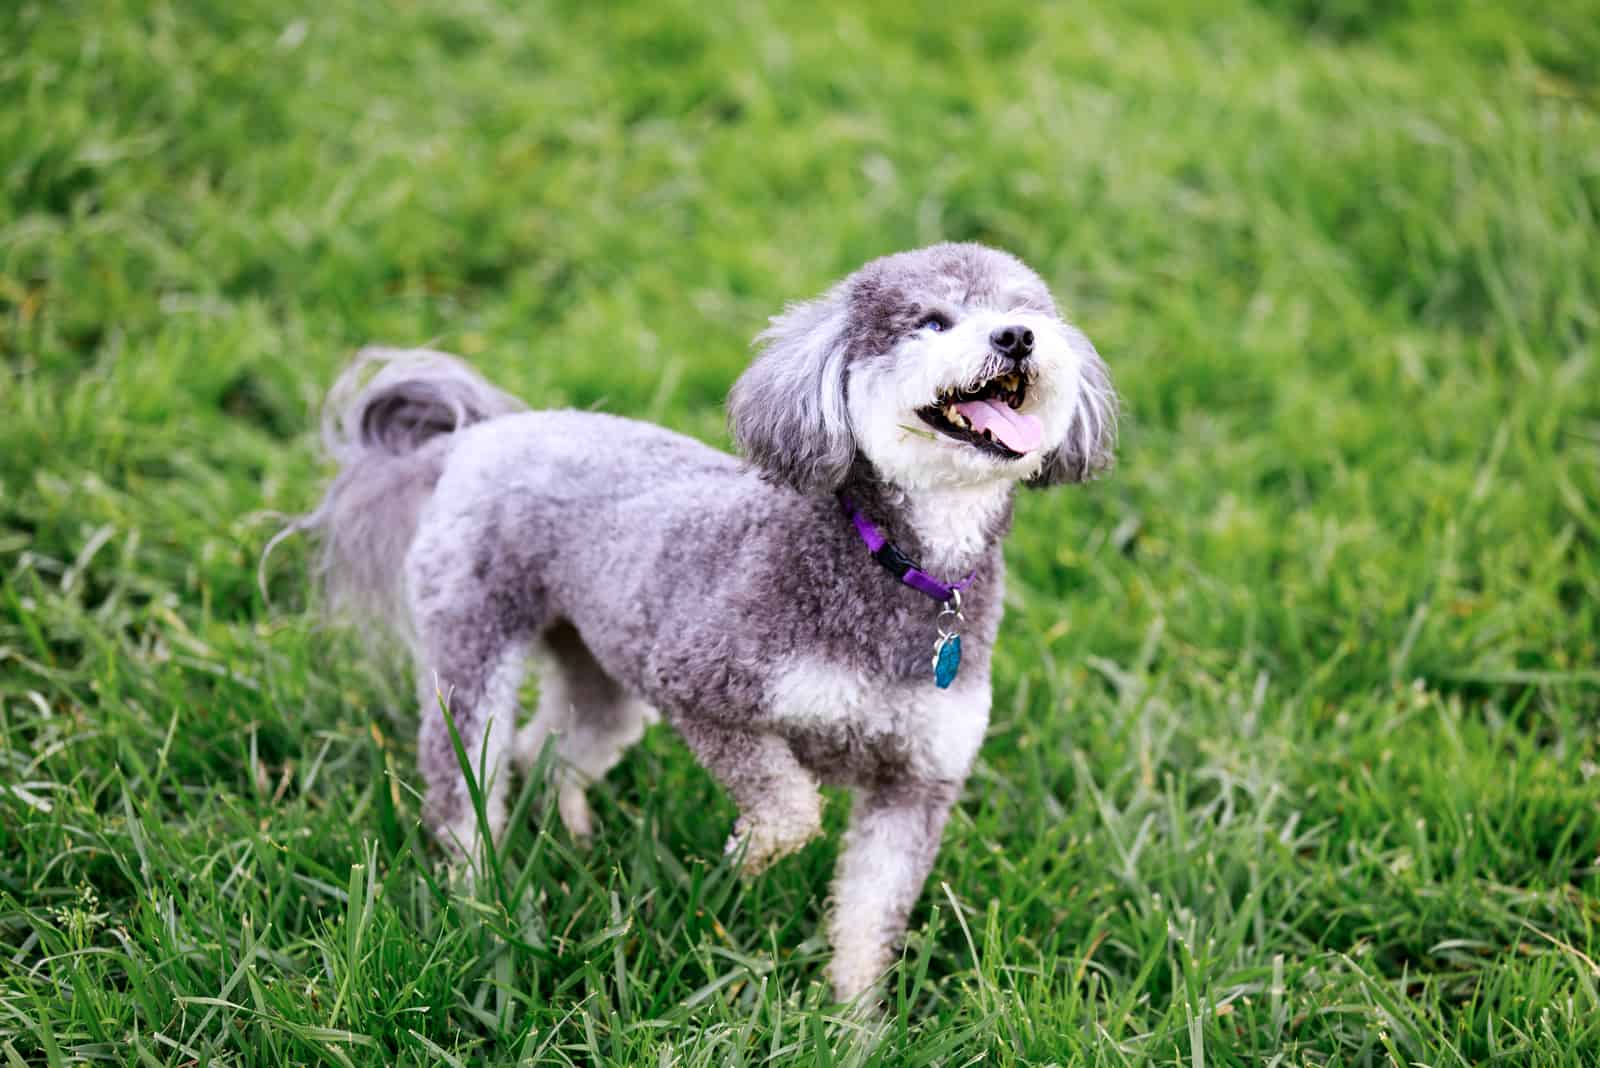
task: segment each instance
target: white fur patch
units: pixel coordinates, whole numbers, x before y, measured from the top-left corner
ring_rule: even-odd
[[[922,777],[963,780],[981,744],[988,722],[992,694],[985,679],[958,680],[950,689],[939,690],[930,677],[908,683],[884,682],[830,661],[812,657],[791,657],[769,683],[767,694],[768,714],[780,725],[825,731],[849,724],[866,740],[894,741],[896,750],[910,751],[913,768]]]
[[[908,499],[909,520],[918,540],[925,548],[920,564],[937,571],[960,570],[969,567],[989,546],[992,526],[1011,498],[1011,485],[1005,482],[992,482],[971,487],[952,488],[941,492],[911,495]]]
[[[859,445],[886,479],[910,492],[958,488],[1024,480],[1037,474],[1047,454],[1063,443],[1083,393],[1083,355],[1073,340],[1074,329],[1052,316],[1035,310],[973,309],[951,328],[940,333],[918,332],[900,341],[885,357],[857,367],[850,372],[848,398],[850,421]],[[1030,327],[1036,339],[1032,362],[1037,371],[1029,386],[1023,411],[1039,417],[1043,432],[1043,446],[1026,456],[1006,461],[936,432],[921,421],[917,411],[933,402],[945,388],[973,382],[990,356],[989,332],[1004,323]]]

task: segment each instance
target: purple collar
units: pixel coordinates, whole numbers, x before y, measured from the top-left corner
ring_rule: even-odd
[[[976,575],[975,571],[956,584],[947,584],[928,574],[907,557],[868,519],[861,513],[847,495],[840,493],[837,498],[845,513],[850,519],[875,560],[904,584],[941,603],[949,602],[971,583]]]

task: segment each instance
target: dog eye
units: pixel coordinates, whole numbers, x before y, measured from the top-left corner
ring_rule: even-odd
[[[947,317],[939,313],[932,313],[924,316],[918,323],[917,329],[921,330],[925,329],[940,332],[948,329],[951,324]]]

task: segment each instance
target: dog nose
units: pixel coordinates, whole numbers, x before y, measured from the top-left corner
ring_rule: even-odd
[[[1034,343],[1034,333],[1025,326],[1007,325],[995,329],[990,336],[991,346],[1001,355],[1019,361],[1031,354]]]

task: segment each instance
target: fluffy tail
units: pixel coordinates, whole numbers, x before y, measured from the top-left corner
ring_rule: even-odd
[[[321,546],[316,570],[333,612],[360,622],[373,637],[381,627],[408,638],[402,563],[415,533],[420,512],[439,480],[450,446],[450,435],[466,426],[525,409],[520,401],[500,391],[455,357],[424,349],[403,350],[371,347],[361,350],[332,387],[324,407],[321,436],[324,449],[340,468],[314,511],[293,521],[266,545],[261,566],[280,539],[302,530],[316,534]]]

